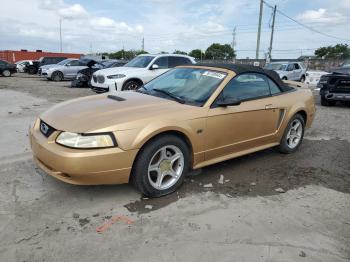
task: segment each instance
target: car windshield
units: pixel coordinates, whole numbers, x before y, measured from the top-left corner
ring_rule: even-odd
[[[102,62],[103,66],[107,68],[110,67],[115,63],[117,62],[115,61],[106,61]]]
[[[64,65],[71,61],[71,59],[66,59],[64,60],[63,60],[57,63],[57,65]]]
[[[142,87],[139,91],[145,93],[152,95],[175,100],[179,102],[199,106],[203,106],[206,101],[207,101],[214,91],[227,75],[226,73],[211,70],[194,68],[175,68],[156,78]]]
[[[265,68],[271,70],[277,70],[286,71],[288,65],[286,64],[273,63],[266,65]]]
[[[150,62],[154,59],[154,56],[140,56],[136,57],[126,64],[125,67],[133,67],[144,68],[148,66]]]

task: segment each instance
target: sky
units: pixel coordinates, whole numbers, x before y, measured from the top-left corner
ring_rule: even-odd
[[[211,43],[232,44],[233,30],[236,26],[236,35],[235,48],[238,58],[255,57],[259,9],[259,0],[105,0],[92,1],[72,0],[0,0],[0,50],[14,50],[25,49],[30,50],[59,51],[59,21],[62,21],[63,52],[69,52],[88,53],[93,52],[113,52],[123,48],[140,50],[144,37],[145,50],[151,53],[168,52],[179,50],[188,52],[196,48],[205,50]],[[350,0],[337,0],[335,5],[335,0],[265,0],[269,5],[277,5],[277,9],[291,18],[325,34],[320,34],[302,27],[278,12],[276,16],[276,22],[272,58],[295,58],[301,55],[312,55],[317,47],[350,42]],[[270,38],[272,9],[264,4],[261,39],[260,58],[264,58],[268,49]]]

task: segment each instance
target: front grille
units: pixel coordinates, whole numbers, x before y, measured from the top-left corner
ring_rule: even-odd
[[[97,75],[97,79],[98,83],[104,83],[105,81],[105,79],[103,75]]]
[[[94,82],[97,83],[97,76],[95,75],[92,76]]]
[[[40,120],[40,124],[39,129],[40,127],[40,132],[46,137],[48,138],[49,137],[53,134],[52,133],[56,131],[57,130],[46,123],[44,121]]]

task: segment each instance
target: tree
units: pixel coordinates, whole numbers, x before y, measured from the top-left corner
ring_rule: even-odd
[[[319,57],[326,58],[339,58],[343,59],[348,58],[350,57],[350,49],[348,45],[346,44],[338,44],[334,46],[321,47],[315,50],[315,55]]]
[[[108,54],[109,58],[112,59],[123,59],[130,60],[136,56],[142,54],[148,53],[148,52],[140,50],[125,50],[123,49],[116,52]]]
[[[187,53],[183,51],[177,50],[176,50],[172,53],[175,54],[187,55]]]
[[[236,55],[232,47],[228,44],[223,44],[215,43],[210,46],[209,46],[205,52],[205,57],[208,59],[217,59],[222,60],[231,59],[235,57],[236,57]]]
[[[189,56],[193,57],[198,60],[202,60],[200,59],[204,58],[205,54],[199,49],[196,49],[192,50],[190,53],[189,51]]]

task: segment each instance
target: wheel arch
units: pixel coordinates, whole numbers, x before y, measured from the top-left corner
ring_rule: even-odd
[[[136,81],[142,84],[141,85],[145,84],[144,83],[140,78],[136,77],[130,77],[132,78],[127,78],[129,79],[125,80],[122,86],[122,90],[123,90],[126,84],[131,81]]]
[[[144,148],[150,143],[156,139],[158,139],[162,137],[162,136],[171,135],[176,136],[183,140],[186,144],[188,147],[190,154],[191,157],[189,166],[192,168],[193,167],[194,155],[193,145],[188,135],[184,132],[180,130],[174,129],[171,129],[167,130],[163,130],[156,133],[154,133],[150,135],[139,144],[140,149],[137,153],[133,161],[132,168],[133,169],[138,158],[142,152],[143,147]],[[129,178],[129,182],[132,178],[132,171],[131,174]]]
[[[53,71],[50,77],[51,80],[53,80],[52,77],[53,75],[58,73],[62,75],[62,79],[61,80],[65,79],[64,78],[64,73],[63,72],[59,70],[54,70],[56,71]]]

